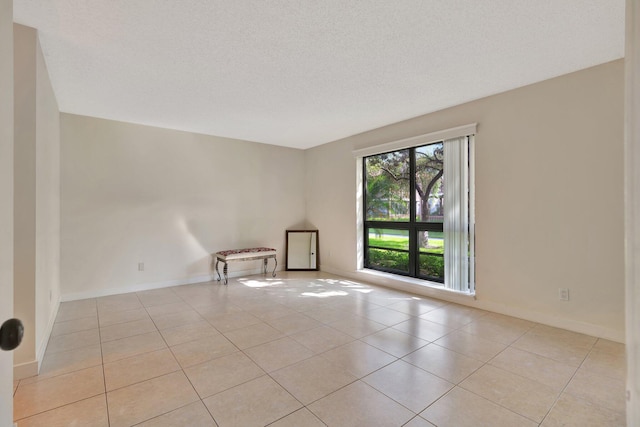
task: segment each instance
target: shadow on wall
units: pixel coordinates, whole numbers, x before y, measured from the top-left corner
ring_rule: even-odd
[[[257,222],[246,218],[236,218],[228,221],[236,226],[226,227],[224,221],[213,224],[210,220],[211,214],[205,210],[196,211],[196,216],[191,215],[187,216],[182,212],[177,212],[175,218],[177,229],[181,237],[181,245],[185,247],[187,262],[185,273],[190,277],[200,276],[207,274],[216,279],[217,275],[215,268],[215,253],[219,251],[234,249],[268,246],[278,249],[278,264],[284,266],[284,252],[285,228],[280,232],[274,229],[266,229]],[[229,263],[229,271],[258,271],[262,269],[261,261],[250,261],[234,267]],[[291,225],[285,229],[316,229],[316,227],[304,221],[300,221]],[[221,272],[222,266],[218,265]]]
[[[186,237],[187,244],[200,256],[194,261],[189,264],[186,272],[190,277],[200,275],[204,273],[210,275],[213,279],[217,279],[217,274],[215,269],[216,259],[214,253],[225,250],[264,246],[270,246],[263,241],[254,238],[240,239],[236,242],[223,247],[219,244],[214,244],[212,236],[211,230],[206,230],[204,226],[199,226],[200,222],[195,220],[187,220],[183,217],[179,217],[178,221],[181,230]],[[262,266],[261,261],[243,263],[241,267],[242,271],[256,271],[261,270]],[[243,234],[256,235],[249,228],[243,230]],[[222,274],[222,265],[219,265],[220,274]],[[229,264],[229,270],[231,273],[233,266]]]
[[[206,272],[209,275],[213,275],[213,268],[211,265],[211,251],[198,235],[199,234],[192,231],[194,229],[193,224],[197,222],[188,220],[183,216],[178,216],[177,221],[178,227],[185,239],[185,241],[190,251],[193,251],[194,255],[198,255],[193,262],[189,263],[186,268],[186,272],[189,277],[197,275],[201,275]]]
[[[307,222],[300,222],[286,228],[286,230],[299,230],[310,229],[314,229],[316,228],[309,223]]]

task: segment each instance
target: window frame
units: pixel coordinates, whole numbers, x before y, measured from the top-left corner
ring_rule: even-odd
[[[372,154],[362,157],[363,223],[364,268],[430,281],[444,285],[444,276],[441,278],[433,276],[421,275],[419,265],[420,250],[418,239],[418,232],[425,231],[443,232],[443,223],[435,222],[425,222],[417,220],[416,175],[416,150],[422,147],[435,144],[444,144],[444,140],[437,140],[409,147]],[[409,149],[409,221],[379,221],[367,219],[367,158],[395,152]],[[381,229],[404,230],[408,231],[408,250],[384,248],[369,245],[369,229]],[[369,258],[369,248],[388,250],[408,253],[408,271],[394,269],[371,265]]]
[[[476,268],[475,261],[476,257],[475,252],[476,241],[475,234],[475,163],[476,139],[478,123],[471,123],[458,126],[385,142],[356,144],[352,152],[357,164],[356,171],[356,191],[357,210],[355,218],[357,238],[356,253],[356,272],[372,274],[384,274],[388,275],[387,279],[403,288],[408,282],[421,286],[432,287],[436,292],[440,290],[451,291],[464,295],[474,296],[476,292],[475,274]],[[470,253],[469,260],[469,280],[466,290],[456,288],[446,284],[432,282],[422,279],[410,277],[406,274],[381,269],[377,270],[370,269],[364,266],[366,253],[364,242],[368,243],[368,229],[364,225],[365,193],[364,188],[365,170],[360,163],[364,163],[364,158],[371,156],[429,144],[433,142],[446,141],[463,137],[467,138],[468,145],[468,241]],[[389,222],[384,225],[393,227],[393,222]]]

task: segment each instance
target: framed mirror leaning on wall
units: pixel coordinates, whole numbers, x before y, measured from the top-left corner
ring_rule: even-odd
[[[318,270],[318,230],[286,230],[286,270]]]

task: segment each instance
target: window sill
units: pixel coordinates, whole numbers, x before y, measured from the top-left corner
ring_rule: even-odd
[[[387,287],[398,289],[429,297],[438,298],[454,302],[469,302],[470,299],[476,300],[475,293],[468,293],[460,292],[444,288],[442,284],[436,282],[393,274],[364,268],[356,271],[356,275],[360,276],[364,280]]]

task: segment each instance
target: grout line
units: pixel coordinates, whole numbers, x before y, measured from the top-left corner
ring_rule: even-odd
[[[100,322],[100,316],[99,312],[97,308],[97,299],[96,301],[96,315],[98,323],[98,331],[100,347],[101,364],[103,376],[104,395],[106,411],[107,421],[107,425],[109,426],[111,425],[110,420],[109,401],[107,396],[106,379],[105,371],[104,366],[104,358],[102,346],[100,327],[99,328]]]
[[[85,397],[75,401],[71,402],[55,407],[36,413],[30,415],[19,419],[14,419],[13,422],[18,423],[27,419],[37,416],[45,414],[49,412],[53,411],[72,405],[101,396],[104,396],[104,393],[101,393],[86,397]]]
[[[571,382],[578,373],[582,367],[584,363],[589,356],[593,350],[598,339],[596,339],[589,350],[580,363],[580,364],[562,389],[558,394],[549,409],[544,416],[541,424],[544,422],[560,399]]]
[[[207,412],[216,425],[217,426],[219,425],[215,419],[213,415],[207,406],[204,402],[204,399],[200,396],[193,383],[187,374],[186,375],[185,369],[180,363],[177,358],[171,346],[168,345],[164,336],[159,332],[161,337],[167,346],[167,348],[170,352],[172,356],[180,368],[180,370],[189,383],[196,396],[198,397],[199,401],[205,408]],[[184,303],[188,305],[193,309],[193,307],[185,301],[183,300]],[[193,401],[189,404],[194,403]],[[182,299],[179,295],[178,297]]]
[[[177,360],[173,348],[169,346],[161,331],[158,328],[158,326],[149,313],[149,308],[159,307],[164,305],[173,304],[181,301],[193,310],[216,331],[224,338],[229,340],[236,349],[255,364],[264,374],[246,381],[206,397],[209,398],[252,381],[265,375],[285,390],[286,392],[303,406],[278,419],[282,419],[304,408],[313,414],[313,416],[320,420],[324,424],[324,421],[321,420],[311,411],[308,406],[359,381],[402,406],[406,407],[385,393],[363,381],[363,378],[373,374],[400,360],[410,364],[415,368],[424,371],[449,383],[452,382],[407,361],[404,358],[414,353],[429,346],[432,344],[481,363],[480,367],[474,370],[455,384],[453,384],[453,387],[432,402],[425,408],[417,413],[413,412],[413,410],[406,408],[416,415],[413,418],[417,417],[421,412],[430,407],[437,402],[459,387],[460,388],[517,415],[529,419],[529,418],[517,412],[487,398],[479,395],[460,386],[460,384],[479,370],[488,365],[497,357],[509,348],[517,348],[512,346],[524,336],[539,325],[535,323],[508,345],[493,340],[487,340],[486,338],[467,332],[463,329],[470,324],[481,319],[489,313],[484,314],[480,316],[474,316],[471,321],[451,328],[451,329],[442,336],[432,341],[418,337],[415,337],[423,340],[427,343],[422,346],[401,357],[389,353],[386,351],[364,341],[361,340],[367,337],[390,329],[403,333],[414,338],[414,335],[395,329],[394,326],[408,321],[415,321],[420,319],[433,322],[432,320],[424,319],[421,316],[435,310],[444,309],[451,304],[446,302],[443,306],[437,307],[424,313],[419,313],[414,315],[400,311],[388,306],[393,304],[380,305],[376,309],[386,308],[409,316],[409,318],[395,323],[392,325],[381,324],[385,326],[384,328],[359,338],[356,338],[329,325],[333,322],[326,322],[308,316],[309,318],[318,321],[321,325],[318,326],[325,326],[349,336],[350,341],[323,351],[319,353],[317,353],[311,349],[313,355],[287,366],[291,366],[317,356],[332,363],[334,363],[322,355],[341,347],[358,342],[368,345],[393,357],[394,360],[362,376],[356,375],[340,365],[340,368],[357,379],[315,400],[307,405],[304,404],[289,392],[292,393],[274,379],[276,379],[271,374],[281,369],[287,368],[286,366],[272,372],[268,372],[255,362],[250,355],[245,352],[258,346],[270,343],[283,338],[284,337],[289,338],[305,347],[304,344],[300,343],[292,337],[291,334],[287,334],[281,331],[279,331],[283,335],[270,340],[245,349],[240,349],[226,336],[226,333],[230,333],[242,329],[242,328],[237,328],[225,333],[219,330],[211,322],[209,319],[203,317],[199,311],[177,292],[173,288],[175,287],[167,288],[172,294],[174,294],[180,301],[176,301],[144,307],[138,295],[139,292],[134,292],[138,301],[144,309],[155,328],[155,331],[138,334],[109,341],[107,343],[150,333],[157,332],[179,367],[178,369],[170,373],[181,371],[189,382],[189,383],[196,394],[200,398],[199,400],[204,405],[204,398],[201,398],[182,366]],[[248,313],[249,315],[252,315],[253,300],[257,301],[261,299],[271,305],[277,304],[276,308],[281,306],[292,309],[297,313],[305,316],[307,312],[313,310],[337,309],[325,303],[310,308],[305,305],[305,308],[301,311],[292,307],[292,301],[287,300],[283,303],[283,300],[276,297],[277,293],[276,292],[270,292],[272,289],[267,288],[253,288],[245,291],[243,288],[242,292],[231,292],[230,289],[233,281],[230,281],[229,287],[222,288],[220,292],[212,292],[211,294],[212,299],[225,298],[225,304],[227,303],[238,307],[240,310],[240,313]],[[487,361],[477,359],[455,350],[453,350],[436,343],[437,341],[445,336],[461,331],[478,338],[506,346],[495,355],[491,357]],[[98,321],[98,337],[99,337],[100,352],[102,361],[104,395],[107,404],[107,417],[109,417],[107,391],[106,390],[105,362],[104,362],[104,355],[102,350],[101,329],[103,329],[100,327],[100,312],[97,310],[98,307],[98,298],[92,298],[96,307],[96,316]],[[597,340],[591,345],[591,347],[580,363],[581,363],[556,397],[554,402],[543,418],[543,422],[547,417],[559,399],[564,393],[570,382],[572,381],[584,364],[591,353],[594,351]],[[361,317],[364,320],[377,322],[369,318],[366,315],[357,314],[350,311],[351,308],[357,309],[357,307],[351,307],[350,302],[345,301],[345,307],[342,309],[353,315]],[[132,355],[113,362],[129,359],[129,358],[137,357],[151,352],[164,351],[166,348],[150,350],[139,354]],[[269,321],[273,321],[274,319],[267,320],[258,317],[259,324],[265,324],[271,326]],[[193,402],[155,416],[152,419],[192,404]],[[192,366],[197,366],[228,355],[225,354]],[[190,342],[201,340],[203,337],[176,344],[176,346],[182,345]],[[168,374],[163,374],[136,383],[152,380]],[[536,353],[528,352],[560,363],[563,363]],[[279,318],[295,314],[291,313],[275,318],[276,321]],[[178,325],[164,330],[170,330],[184,325]],[[130,322],[119,322],[106,327]],[[205,406],[208,412],[214,420],[216,422],[207,406]],[[443,327],[450,328],[448,325],[445,325],[438,322],[434,322],[442,325]],[[520,376],[518,374],[507,370],[503,371]],[[238,302],[244,302],[244,306],[249,308],[244,308],[243,305],[238,305]],[[378,289],[379,287],[376,286],[371,286],[372,288]],[[359,301],[361,296],[355,295]],[[72,349],[67,351],[75,351],[79,349]],[[526,377],[521,377],[526,379],[536,381]],[[200,286],[195,287],[193,289],[199,289]],[[76,332],[83,332],[88,330],[76,331]],[[224,293],[222,295],[219,293],[224,290]],[[490,365],[500,370],[499,367]],[[243,328],[256,325],[248,325]],[[326,286],[333,286],[333,283]],[[301,332],[312,330],[313,328]],[[67,333],[58,336],[64,336]],[[85,400],[96,396],[91,397],[82,400]],[[411,294],[403,293],[410,296]],[[187,325],[192,324],[190,321]],[[276,289],[276,291],[280,291],[280,289]],[[214,286],[216,283],[212,282]],[[188,286],[195,286],[195,285],[188,285]],[[127,387],[135,384],[125,386]],[[130,311],[130,310],[122,310],[125,311]],[[18,382],[19,387],[21,384]],[[166,313],[166,314],[172,314],[172,313]],[[88,369],[88,368],[82,368],[82,369]],[[81,347],[84,348],[89,346]],[[68,374],[69,372],[63,374]],[[278,420],[272,422],[277,422]]]

